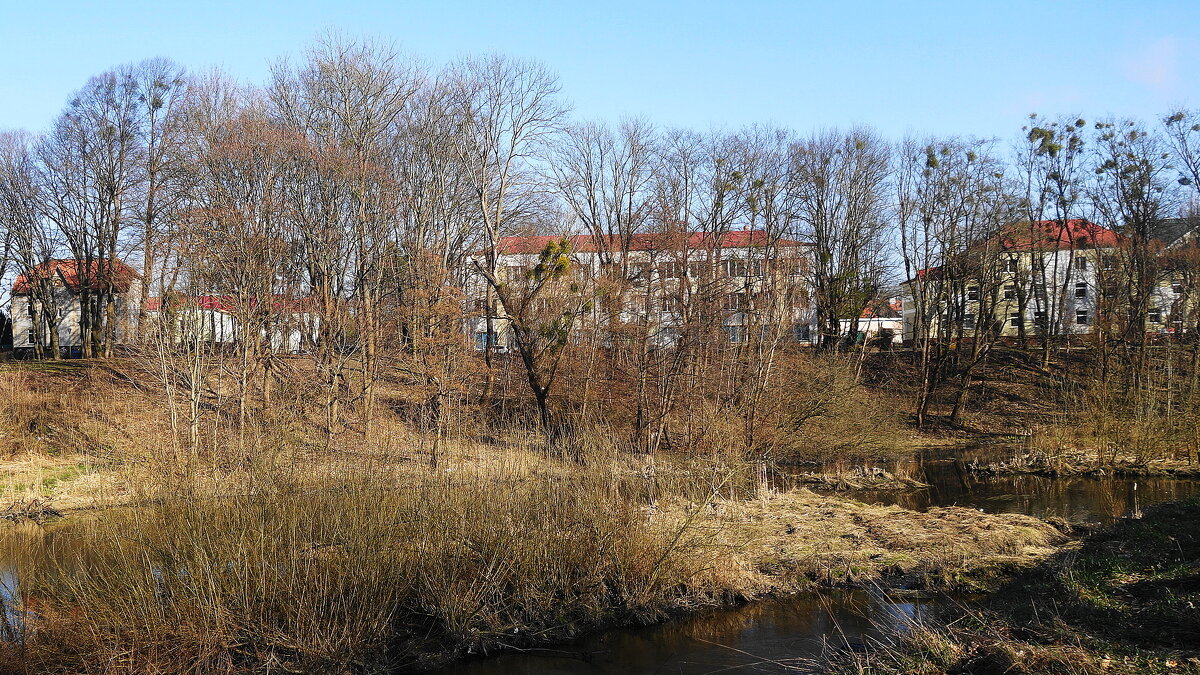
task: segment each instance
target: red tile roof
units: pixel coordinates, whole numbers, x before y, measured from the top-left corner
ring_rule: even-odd
[[[1009,251],[1046,251],[1054,249],[1087,249],[1119,247],[1125,243],[1126,238],[1113,230],[1083,219],[1072,219],[1063,221],[1055,220],[1029,221],[1011,224],[1001,232],[1001,249]],[[942,270],[941,266],[917,270],[916,279],[920,280],[941,278]]]
[[[237,298],[230,296],[197,295],[199,296],[177,296],[174,302],[178,304],[184,304],[201,309],[232,313],[237,308]],[[272,311],[301,311],[311,305],[311,298],[294,299],[276,295],[272,300],[271,305]],[[146,306],[146,311],[159,311],[162,307],[162,297],[149,297]],[[257,303],[252,299],[249,306],[254,307]]]
[[[771,243],[767,233],[761,230],[735,231],[722,234],[716,240],[716,246],[712,245],[715,238],[710,234],[697,232],[687,233],[638,233],[631,236],[628,250],[639,251],[689,249],[761,247]],[[623,248],[620,238],[607,236],[600,238],[593,235],[573,235],[569,236],[516,236],[500,238],[499,247],[500,254],[534,254],[542,252],[548,244],[565,238],[571,243],[572,252],[598,252],[603,244],[605,249],[615,251]],[[779,239],[774,243],[778,246],[806,246],[812,244],[788,239]]]
[[[865,308],[861,313],[860,318],[868,319],[873,318],[900,318],[903,307],[902,302],[899,298],[893,298],[891,299],[879,299],[874,301]]]
[[[123,262],[115,260],[96,260],[89,263],[90,274],[84,274],[81,282],[78,262],[74,259],[53,259],[35,266],[17,277],[14,283],[13,295],[27,295],[31,292],[30,279],[41,279],[53,282],[56,276],[72,293],[78,293],[86,282],[90,290],[100,290],[110,283],[117,292],[123,293],[128,291],[134,279],[138,279],[141,275]]]
[[[1008,250],[1042,250],[1055,248],[1062,249],[1111,248],[1121,245],[1124,241],[1124,237],[1112,230],[1083,219],[1072,219],[1068,220],[1046,220],[1012,224],[1002,234],[1004,248]]]

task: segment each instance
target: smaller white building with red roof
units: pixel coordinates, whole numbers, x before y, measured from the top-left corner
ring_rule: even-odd
[[[258,340],[277,353],[303,353],[315,343],[320,320],[312,311],[309,300],[276,296],[266,301],[250,298],[244,300],[228,295],[188,295],[176,293],[165,298],[152,297],[147,300],[147,319],[156,322],[168,322],[170,326],[169,334],[177,341],[196,342],[217,346],[233,345],[246,337],[247,326],[251,326],[249,334],[258,336]]]

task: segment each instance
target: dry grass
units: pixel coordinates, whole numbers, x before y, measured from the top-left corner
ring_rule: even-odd
[[[720,559],[723,553],[693,515],[706,513],[703,501],[684,507],[688,495],[729,491],[734,499],[744,498],[735,469],[717,464],[695,464],[684,478],[665,478],[616,463],[591,462],[586,468],[544,459],[537,461],[494,462],[466,470],[419,467],[293,473],[281,465],[247,480],[240,493],[221,496],[169,495],[166,484],[146,505],[75,518],[19,543],[9,554],[18,562],[28,630],[22,643],[5,647],[10,665],[21,661],[29,671],[128,672],[239,672],[272,666],[301,671],[380,671],[432,662],[460,653],[552,641],[598,625],[657,620],[670,612],[723,602],[741,595],[740,570]],[[670,516],[655,516],[655,494],[680,505]]]
[[[546,643],[602,626],[660,620],[674,612],[826,584],[894,583],[914,587],[978,587],[1000,571],[1045,556],[1061,536],[1034,519],[947,508],[923,514],[773,488],[763,465],[716,453],[689,457],[631,454],[598,436],[565,452],[547,447],[544,437],[513,429],[494,429],[484,438],[460,436],[442,442],[436,467],[431,466],[428,439],[395,417],[379,416],[369,435],[343,433],[332,448],[319,441],[301,413],[274,416],[267,425],[235,430],[216,414],[205,420],[203,452],[181,452],[153,410],[154,396],[109,369],[60,373],[6,373],[0,382],[25,399],[3,429],[19,429],[43,408],[51,442],[23,437],[6,467],[14,487],[22,474],[42,476],[29,492],[5,494],[8,500],[50,497],[69,518],[47,528],[4,539],[18,568],[27,626],[22,640],[3,644],[4,665],[19,672],[247,672],[259,670],[371,672],[433,664],[458,655]],[[63,439],[87,438],[87,443],[54,445]]]
[[[473,443],[451,446],[436,470],[419,457],[364,455],[312,467],[288,455],[199,483],[223,488],[223,495],[160,482],[142,489],[147,498],[139,507],[79,514],[37,536],[21,538],[9,555],[19,563],[22,597],[32,613],[24,642],[8,646],[9,665],[19,660],[27,672],[246,672],[267,667],[322,672],[378,671],[435,663],[460,654],[552,642],[596,627],[658,620],[674,612],[826,584],[861,584],[882,578],[912,586],[972,585],[998,568],[1035,559],[1061,538],[1050,526],[1019,516],[992,516],[965,509],[944,509],[922,514],[819,496],[802,490],[780,493],[769,488],[754,467],[715,458],[670,461],[617,455],[592,457],[584,464],[553,459],[534,446],[493,452]]]
[[[714,503],[714,520],[722,525],[718,539],[730,547],[731,554],[740,560],[742,569],[754,571],[751,587],[770,591],[795,590],[803,579],[830,585],[867,585],[881,582],[912,588],[949,588],[975,590],[996,582],[1005,572],[1039,562],[1066,538],[1050,525],[1033,518],[1013,514],[993,515],[958,507],[932,509],[924,513],[892,507],[873,506],[798,490],[784,493],[763,493],[758,499]]]

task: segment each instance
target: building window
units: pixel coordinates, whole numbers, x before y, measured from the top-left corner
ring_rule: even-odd
[[[1016,299],[1016,287],[1013,285],[1006,285],[1003,290],[1003,298],[1006,300],[1012,300]]]
[[[739,344],[746,342],[746,330],[744,326],[736,325],[724,326],[723,328],[730,343]]]
[[[669,295],[665,295],[660,298],[660,308],[662,312],[669,313],[677,312],[679,308],[679,299],[677,296]]]
[[[1075,284],[1074,293],[1074,298],[1084,298],[1088,297],[1088,284],[1085,282],[1080,282]]]
[[[688,263],[688,275],[693,278],[703,278],[709,275],[710,266],[709,263],[702,261]]]
[[[1149,323],[1158,324],[1162,323],[1162,315],[1160,310],[1156,308],[1151,308],[1147,314],[1147,319]]]
[[[1117,260],[1115,255],[1107,254],[1102,257],[1102,266],[1105,271],[1111,271],[1116,269],[1117,265]]]
[[[676,328],[667,327],[661,329],[656,333],[656,337],[659,343],[665,345],[673,345],[679,340],[680,334]]]
[[[725,302],[724,309],[728,311],[739,311],[745,308],[746,302],[745,293],[730,293],[725,296]]]
[[[738,258],[732,258],[724,260],[724,271],[726,276],[731,277],[744,277],[748,275],[748,268],[746,260]]]
[[[671,278],[681,278],[683,275],[683,266],[680,262],[670,261],[659,264],[658,271],[659,277],[664,279]]]
[[[1035,325],[1039,326],[1044,328],[1046,324],[1046,315],[1045,311],[1034,311],[1034,321]]]
[[[806,342],[810,341],[810,325],[806,323],[796,323],[793,325],[792,336],[794,341],[799,342]]]
[[[1076,256],[1075,261],[1076,268],[1081,271],[1086,271],[1088,268],[1088,261],[1087,256]]]
[[[976,315],[973,313],[965,313],[963,319],[963,327],[966,329],[974,329],[976,325]]]
[[[1086,310],[1076,310],[1076,325],[1089,325],[1090,319],[1089,312]]]
[[[1185,289],[1184,288],[1184,284],[1182,280],[1173,280],[1171,286],[1172,284],[1172,292],[1175,294],[1183,294]]]
[[[1015,258],[1011,258],[1006,261],[1006,270],[1011,273],[1014,273],[1018,271],[1018,262]]]
[[[489,342],[494,346],[496,343],[496,337],[494,333],[490,335],[490,341],[489,338],[489,333],[485,331],[475,333],[475,349],[478,351],[483,351],[487,349]]]
[[[967,299],[970,301],[977,301],[979,298],[979,286],[972,286],[967,288]]]
[[[1010,314],[1010,322],[1011,326],[1016,327],[1022,325],[1022,318],[1020,312],[1015,312]]]

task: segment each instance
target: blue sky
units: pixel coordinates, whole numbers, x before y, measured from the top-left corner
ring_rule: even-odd
[[[43,131],[71,94],[91,76],[117,64],[163,55],[195,70],[217,66],[246,82],[263,83],[275,58],[300,55],[306,43],[326,30],[385,39],[435,65],[465,53],[493,51],[540,60],[558,72],[578,118],[614,119],[640,114],[661,125],[732,128],[759,121],[803,130],[866,123],[895,139],[907,133],[940,133],[1012,138],[1030,112],[1155,118],[1174,105],[1200,106],[1200,6],[1196,0],[926,2],[648,2],[475,2],[194,0],[190,1],[0,0],[0,127]]]

